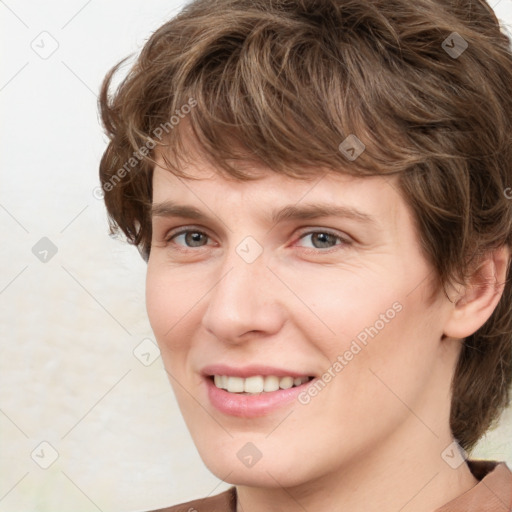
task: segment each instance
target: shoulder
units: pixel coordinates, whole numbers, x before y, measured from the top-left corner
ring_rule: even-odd
[[[233,486],[222,493],[214,496],[194,500],[184,503],[157,510],[149,511],[148,512],[236,512],[236,488]]]

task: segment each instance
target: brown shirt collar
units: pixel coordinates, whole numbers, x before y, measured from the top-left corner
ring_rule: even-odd
[[[472,473],[480,482],[468,491],[436,510],[435,512],[508,512],[512,511],[512,473],[508,467],[504,462],[472,460],[468,460],[467,463]]]

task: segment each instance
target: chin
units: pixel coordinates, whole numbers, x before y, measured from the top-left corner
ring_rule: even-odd
[[[236,468],[228,464],[223,465],[221,464],[214,467],[207,466],[210,471],[221,480],[233,485],[242,485],[250,487],[275,488],[280,488],[284,487],[289,488],[305,483],[306,479],[299,478],[298,475],[291,474],[289,468],[285,471],[280,468],[274,468],[271,463],[268,467]]]
[[[198,450],[204,463],[211,473],[220,479],[230,484],[270,488],[292,487],[302,484],[314,476],[304,473],[309,469],[298,463],[293,454],[286,455],[281,451],[271,455],[262,453],[261,458],[255,462],[248,460],[244,463],[244,451],[238,458],[237,453],[241,451],[239,445],[243,447],[247,441],[234,442],[221,450]],[[295,471],[290,470],[296,466]]]

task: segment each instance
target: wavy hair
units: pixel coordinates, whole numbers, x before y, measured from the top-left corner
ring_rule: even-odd
[[[109,143],[100,163],[100,177],[112,233],[120,232],[148,258],[151,248],[150,204],[155,150],[166,147],[166,163],[172,172],[186,177],[179,165],[185,156],[182,127],[189,124],[197,145],[222,173],[240,180],[254,179],[238,162],[253,160],[275,171],[300,179],[322,166],[335,172],[359,175],[398,174],[401,194],[412,210],[424,254],[442,286],[452,281],[464,282],[481,256],[503,245],[512,246],[512,203],[505,191],[512,186],[512,47],[489,5],[480,0],[195,0],[153,34],[120,84],[113,91],[112,80],[122,63],[112,68],[103,81],[99,104]],[[503,295],[491,318],[476,332],[464,340],[452,385],[451,430],[461,446],[469,451],[509,404],[512,373],[512,277],[509,265]],[[338,145],[353,134],[367,147],[357,159],[348,162]],[[186,123],[176,124],[172,118],[186,117]]]

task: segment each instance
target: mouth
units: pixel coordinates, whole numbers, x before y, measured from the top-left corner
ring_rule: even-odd
[[[286,407],[291,407],[297,400],[300,394],[317,379],[314,375],[304,372],[262,364],[254,364],[247,366],[239,365],[213,364],[202,368],[201,373],[205,387],[206,394],[211,405],[225,415],[233,417],[248,418],[256,418],[270,415]]]
[[[241,395],[257,395],[274,392],[280,390],[284,390],[300,386],[311,381],[315,377],[311,376],[293,377],[295,376],[255,375],[247,377],[243,377],[228,375],[219,375],[209,375],[208,378],[212,381],[216,388],[224,390],[230,393]]]

